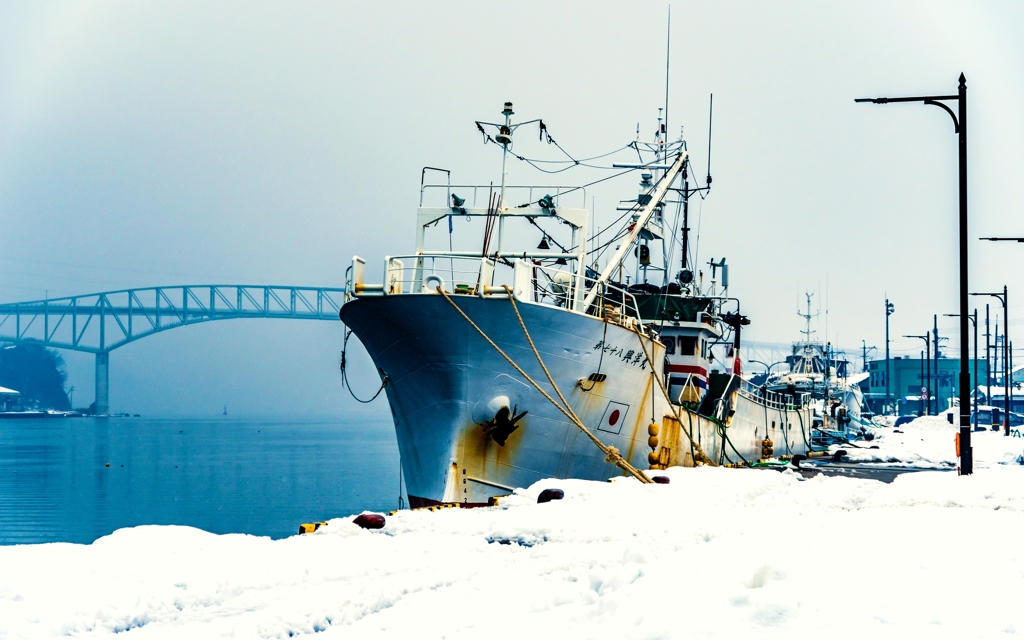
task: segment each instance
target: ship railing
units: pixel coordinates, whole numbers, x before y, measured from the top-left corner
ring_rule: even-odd
[[[755,385],[744,379],[739,388],[738,393],[745,398],[770,409],[781,410],[788,410],[801,409],[809,402],[810,393],[788,394],[771,391],[762,386]]]
[[[415,254],[385,257],[383,284],[363,284],[365,261],[359,258],[353,260],[351,288],[356,295],[389,295],[435,293],[439,286],[449,293],[484,297],[497,295],[508,296],[503,285],[508,285],[521,301],[537,301],[533,286],[537,271],[544,268],[521,259],[510,261],[502,258],[502,264],[511,265],[513,269],[495,270],[496,262],[493,258],[440,253],[436,255]],[[553,281],[564,283],[565,291],[551,291],[559,294],[541,301],[553,306],[564,306],[566,297],[571,300],[575,287],[572,272],[559,271],[560,275],[547,276]]]
[[[366,284],[365,279],[365,260],[356,257],[346,276],[346,287],[355,297],[435,293],[439,286],[449,293],[484,297],[508,295],[503,285],[509,286],[517,300],[565,309],[598,317],[612,323],[633,327],[643,327],[635,296],[625,289],[609,283],[603,284],[598,296],[589,309],[582,310],[582,300],[594,283],[593,279],[564,269],[539,265],[519,257],[511,262],[512,269],[495,270],[495,261],[489,258],[448,255],[412,255],[386,256],[382,284]]]
[[[394,295],[414,293],[434,293],[439,285],[452,294],[479,294],[482,283],[490,284],[491,278],[494,268],[494,262],[487,258],[459,256],[428,256],[411,254],[399,256],[389,256],[385,258],[384,283],[377,295]]]
[[[636,297],[625,289],[610,283],[603,283],[596,299],[589,309],[582,309],[582,299],[594,284],[594,279],[562,269],[531,264],[521,260],[517,262],[516,269],[521,271],[529,269],[530,291],[531,301],[564,308],[571,308],[606,320],[611,323],[634,327],[642,325]],[[517,275],[517,281],[521,282],[523,278]]]

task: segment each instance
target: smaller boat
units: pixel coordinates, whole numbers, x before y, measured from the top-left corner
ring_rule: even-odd
[[[862,416],[864,399],[856,378],[848,377],[849,361],[838,357],[831,344],[813,340],[809,321],[815,316],[810,311],[812,293],[807,293],[807,313],[798,313],[807,323],[803,340],[793,343],[791,354],[785,358],[790,370],[769,376],[765,383],[765,388],[776,393],[789,394],[808,393],[813,401],[812,432],[815,444],[841,442],[864,435],[867,423]]]

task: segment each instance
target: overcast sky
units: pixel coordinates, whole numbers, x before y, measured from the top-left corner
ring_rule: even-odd
[[[12,302],[139,286],[216,283],[339,285],[353,253],[378,264],[385,254],[410,253],[421,166],[449,167],[456,183],[499,181],[500,159],[480,141],[473,119],[497,119],[504,100],[514,100],[518,118],[542,117],[560,144],[576,156],[596,155],[632,141],[638,121],[648,135],[664,100],[665,2],[284,3],[4,2],[0,16],[0,300]],[[799,337],[802,292],[816,290],[822,313],[818,336],[827,338],[847,348],[884,344],[883,300],[893,300],[893,353],[917,354],[918,343],[899,336],[928,330],[933,315],[957,311],[957,148],[951,120],[934,106],[853,104],[856,97],[954,93],[962,71],[969,84],[970,235],[1024,235],[1024,4],[1017,2],[674,2],[673,7],[669,130],[684,126],[696,168],[706,164],[708,94],[715,93],[713,191],[701,210],[700,261],[727,256],[732,288],[753,320],[747,339],[784,343]],[[341,324],[252,320],[203,324],[154,336],[115,351],[111,357],[111,409],[160,414],[268,413],[341,414],[356,410],[338,381]],[[1011,331],[1024,329],[1024,246],[971,241],[973,289],[1011,288]],[[65,352],[77,406],[93,401],[93,357]],[[613,200],[636,193],[633,177],[594,190],[597,224],[614,219]],[[553,183],[519,163],[509,169],[513,182]],[[559,175],[559,182],[573,184],[599,177],[584,169]],[[956,319],[939,320],[957,354]],[[368,411],[387,417],[383,402]]]

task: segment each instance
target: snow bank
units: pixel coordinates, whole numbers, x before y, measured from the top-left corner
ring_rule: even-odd
[[[1015,539],[1024,526],[1024,469],[1016,466],[986,469],[971,477],[925,472],[900,476],[893,484],[820,476],[810,480],[770,470],[669,469],[670,485],[641,485],[630,479],[609,483],[550,480],[519,491],[496,509],[401,512],[380,531],[365,531],[341,518],[315,534],[278,540],[241,535],[218,536],[190,528],[151,526],[121,530],[90,545],[52,544],[0,548],[0,638],[93,637],[127,631],[130,638],[295,637],[322,632],[323,637],[480,638],[609,638],[866,637],[1005,638],[1024,634],[1024,548]],[[563,488],[565,500],[536,505],[536,496],[547,487]]]
[[[878,428],[869,430],[876,438],[872,441],[858,441],[850,445],[833,445],[832,450],[846,450],[851,461],[881,463],[923,468],[955,468],[958,463],[955,451],[955,436],[959,429],[949,422],[944,415],[920,417],[896,429]],[[987,468],[997,465],[1018,465],[1024,458],[1024,439],[1004,436],[1002,431],[986,431],[972,432],[972,441],[975,469]]]

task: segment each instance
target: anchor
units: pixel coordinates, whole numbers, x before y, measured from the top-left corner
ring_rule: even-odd
[[[502,406],[498,410],[493,418],[483,423],[482,427],[485,435],[489,435],[499,446],[504,446],[509,436],[514,431],[519,428],[518,422],[529,412],[526,411],[516,414],[517,406],[513,406],[511,412],[507,406]]]

